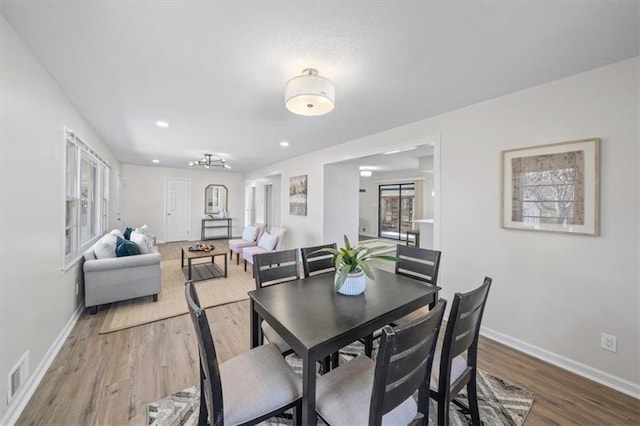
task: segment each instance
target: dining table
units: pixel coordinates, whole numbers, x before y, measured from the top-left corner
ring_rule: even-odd
[[[438,299],[439,287],[373,267],[375,279],[368,279],[364,293],[354,296],[347,296],[336,292],[334,288],[334,273],[328,273],[269,286],[249,292],[251,319],[250,325],[251,349],[262,344],[261,320],[268,322],[302,360],[302,424],[307,425],[316,425],[316,362],[359,339],[372,334],[377,330],[426,305],[434,306]]]

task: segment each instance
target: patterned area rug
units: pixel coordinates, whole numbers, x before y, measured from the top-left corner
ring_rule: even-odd
[[[493,425],[518,426],[523,424],[534,402],[534,395],[516,386],[507,383],[479,369],[477,379],[480,416],[485,425]],[[196,385],[148,405],[148,426],[193,426],[197,425],[199,409],[199,389]],[[471,425],[471,415],[452,403],[450,409],[450,425]],[[361,343],[355,343],[341,350],[341,364],[354,357],[364,352]],[[273,418],[261,424],[271,426],[292,425],[291,413],[286,413],[282,416]],[[297,374],[301,374],[302,364],[301,359],[294,355],[289,355],[287,360]],[[431,400],[429,424],[437,424],[437,407],[435,401]],[[466,392],[461,392],[457,399],[466,404]],[[320,419],[317,424],[325,424]]]

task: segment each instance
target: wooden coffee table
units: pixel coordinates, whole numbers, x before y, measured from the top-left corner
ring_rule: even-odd
[[[215,249],[208,251],[190,251],[188,247],[182,247],[181,267],[186,279],[192,281],[199,281],[217,278],[227,277],[227,250]],[[216,257],[223,257],[223,262],[222,267],[214,262]],[[192,262],[196,259],[210,259],[210,262]],[[185,266],[185,260],[187,261]]]

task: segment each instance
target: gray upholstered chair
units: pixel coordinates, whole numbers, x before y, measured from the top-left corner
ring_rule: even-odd
[[[382,424],[395,425],[403,425],[417,423],[427,424],[429,406],[428,383],[438,334],[446,303],[442,298],[429,313],[413,322],[394,328],[386,325],[383,329],[376,362],[365,356],[359,356],[317,379],[316,409],[319,415],[330,425],[378,425]],[[412,396],[419,388],[418,405]]]
[[[397,245],[396,256],[400,259],[395,266],[395,273],[401,275],[406,276],[430,284],[437,285],[439,267],[441,256],[441,252],[427,249],[423,249],[416,247]],[[425,306],[395,321],[394,324],[399,325],[409,322],[424,315],[429,311],[429,307]]]
[[[301,381],[281,355],[275,345],[269,344],[260,346],[219,364],[217,358],[214,342],[205,311],[201,307],[194,283],[190,281],[185,284],[185,294],[198,342],[200,365],[200,385],[201,393],[198,425],[219,425],[256,424],[293,407],[296,423],[300,424],[301,412]]]
[[[477,360],[477,347],[481,322],[492,279],[486,276],[483,284],[475,290],[463,294],[459,293],[455,294],[447,325],[443,342],[436,347],[430,385],[430,396],[437,401],[438,413],[438,425],[449,425],[449,403],[453,402],[470,411],[473,425],[477,426],[481,425],[477,396],[476,380]],[[466,385],[469,407],[454,399]]]

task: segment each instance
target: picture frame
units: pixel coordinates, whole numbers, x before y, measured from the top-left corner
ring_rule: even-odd
[[[501,152],[501,227],[505,229],[561,233],[591,236],[599,236],[599,212],[600,138],[593,138],[506,150]]]
[[[307,175],[302,175],[300,176],[290,177],[289,199],[290,215],[307,216]]]

